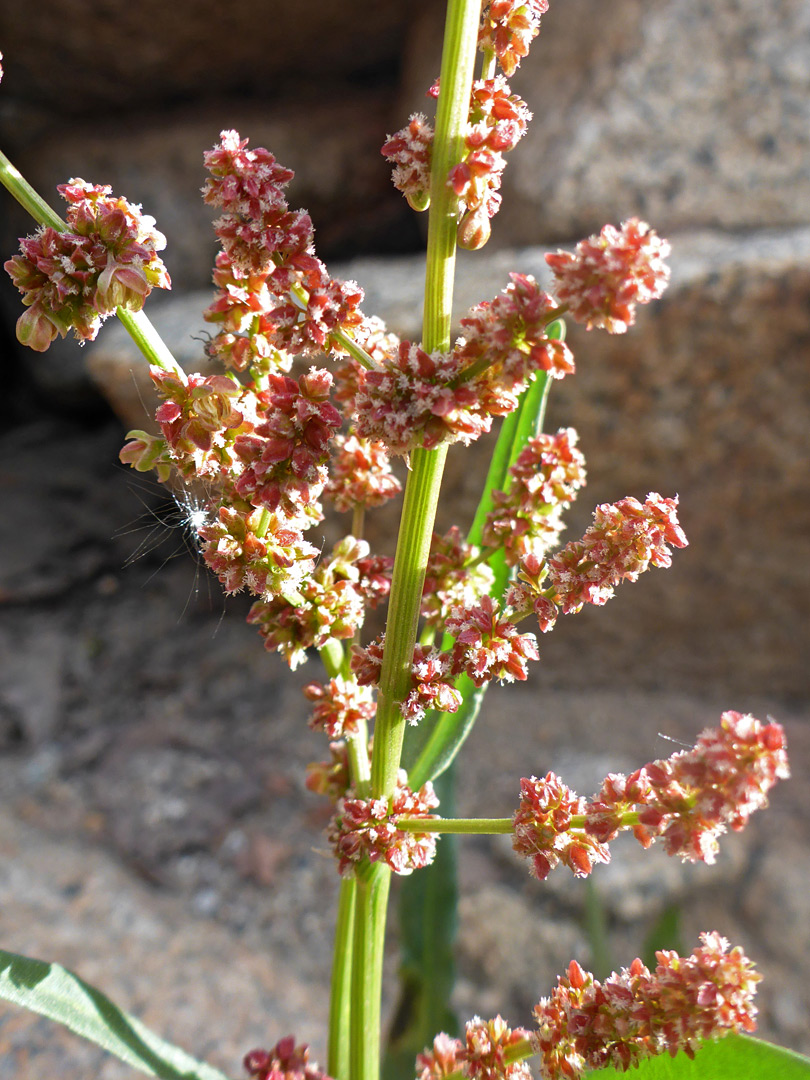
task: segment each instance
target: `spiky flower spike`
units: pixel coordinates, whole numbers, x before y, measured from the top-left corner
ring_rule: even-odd
[[[644,505],[631,496],[612,504],[600,504],[594,513],[593,523],[580,540],[571,542],[548,560],[549,577],[554,589],[553,599],[565,614],[578,611],[585,602],[601,606],[612,596],[615,586],[625,580],[635,581],[649,566],[666,567],[671,565],[671,547],[683,548],[688,543],[677,519],[678,498],[665,498],[654,492],[647,495]]]
[[[681,958],[674,952],[657,952],[658,965],[653,973],[637,958],[630,967],[600,982],[573,960],[550,997],[541,999],[534,1011],[538,1027],[530,1039],[540,1058],[541,1076],[548,1080],[579,1080],[586,1072],[610,1066],[622,1072],[638,1065],[644,1058],[683,1050],[692,1058],[703,1040],[720,1037],[734,1031],[754,1031],[756,1010],[753,1000],[760,976],[739,947],[729,950],[729,942],[714,932],[701,934],[701,943],[689,957]]]
[[[527,1039],[530,1033],[521,1028],[511,1029],[499,1014],[494,1019],[486,1021],[476,1015],[466,1025],[464,1042],[441,1033],[434,1038],[433,1047],[418,1054],[416,1064],[417,1080],[443,1080],[453,1073],[460,1073],[471,1080],[531,1080],[531,1071],[527,1062],[522,1060],[511,1062],[506,1061],[506,1051]]]
[[[729,828],[740,832],[754,811],[768,806],[768,793],[777,781],[789,777],[784,731],[776,722],[763,723],[751,716],[729,711],[722,714],[720,727],[705,729],[692,749],[649,763],[628,776],[609,773],[597,795],[590,802],[576,795],[553,773],[521,780],[520,804],[514,816],[513,850],[531,860],[531,873],[541,880],[561,861],[578,876],[588,876],[595,863],[611,861],[607,844],[621,831],[630,829],[645,848],[662,836],[667,855],[713,864],[718,847],[717,838]]]

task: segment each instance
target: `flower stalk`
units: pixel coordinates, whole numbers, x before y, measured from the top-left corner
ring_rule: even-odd
[[[219,292],[204,317],[218,328],[204,349],[226,369],[218,374],[184,373],[140,309],[153,287],[170,288],[155,221],[108,187],[74,179],[58,187],[69,206],[63,221],[0,153],[0,180],[40,225],[4,266],[23,298],[17,339],[40,353],[71,330],[81,342],[94,339],[104,319],[116,313],[148,360],[161,403],[155,415],[160,432],[130,431],[120,459],[142,472],[208,492],[193,521],[200,553],[228,594],[248,590],[255,598],[247,620],[293,669],[318,652],[328,678],[302,687],[312,706],[309,725],[329,738],[329,760],[310,764],[305,784],[334,804],[326,834],[342,878],[336,919],[328,1037],[328,1070],[335,1080],[379,1080],[383,953],[391,872],[407,876],[434,863],[438,833],[508,835],[538,881],[562,863],[581,878],[610,859],[609,843],[628,828],[645,848],[660,838],[668,855],[712,864],[723,832],[740,829],[789,773],[783,728],[729,710],[688,749],[624,775],[610,772],[591,800],[580,797],[554,773],[522,778],[516,811],[510,818],[442,818],[432,781],[452,762],[473,723],[488,683],[524,680],[540,653],[537,636],[516,629],[531,614],[545,635],[561,616],[606,603],[618,584],[671,564],[672,549],[687,546],[674,499],[654,493],[599,506],[584,536],[558,549],[565,511],[586,479],[575,430],[541,433],[550,383],[576,371],[560,315],[615,335],[632,326],[637,306],[658,298],[667,285],[669,244],[635,217],[546,258],[556,282],[552,296],[532,276],[514,272],[499,296],[476,303],[450,339],[456,247],[482,248],[500,202],[504,156],[524,134],[532,114],[507,83],[537,34],[549,0],[448,0],[435,128],[419,113],[381,149],[395,167],[391,179],[415,210],[430,208],[422,342],[403,341],[360,310],[361,285],[332,278],[316,253],[309,213],[289,207],[284,190],[294,173],[231,130],[207,154],[204,200],[222,212],[214,227],[221,244],[213,278]],[[741,951],[711,932],[689,958],[661,952],[654,972],[638,961],[600,983],[573,960],[555,991],[535,1007],[536,1033],[473,1016],[461,1039],[440,1032],[417,1057],[418,1080],[531,1080],[525,1057],[539,1054],[544,1080],[574,1080],[607,1064],[623,1070],[663,1050],[693,1056],[702,1040],[754,1027],[753,993],[759,977]],[[403,962],[407,1031],[392,1038],[392,1056],[417,1053],[438,1027],[455,1028],[450,1008],[454,901],[445,862],[401,894],[409,914]],[[433,532],[448,445],[473,442],[503,418],[503,426],[470,531]],[[244,1057],[250,1080],[329,1080],[291,1035]],[[365,512],[402,492],[389,458],[404,455],[409,469],[395,557],[374,553],[364,536]],[[325,501],[351,518],[351,531],[325,552],[304,536],[323,521]],[[370,641],[361,634],[368,610],[388,601],[386,632]],[[321,363],[325,353],[335,364],[293,375],[296,356]],[[480,79],[472,80],[478,46],[484,53]],[[454,813],[446,773],[443,811]]]

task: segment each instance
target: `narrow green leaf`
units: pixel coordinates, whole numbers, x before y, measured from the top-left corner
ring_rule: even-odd
[[[141,1072],[167,1080],[228,1080],[220,1071],[195,1059],[181,1049],[163,1040],[139,1021],[114,1005],[103,993],[61,966],[0,950],[0,997],[62,1024],[77,1034],[105,1049]]]
[[[398,905],[401,947],[398,1000],[390,1027],[383,1067],[383,1080],[413,1080],[415,1056],[431,1043],[438,1031],[457,1034],[458,1022],[449,1005],[455,978],[455,943],[457,927],[456,837],[442,837],[433,864],[401,880]],[[444,814],[454,814],[454,769],[449,769],[437,781],[436,790]]]
[[[731,1034],[716,1041],[705,1042],[692,1061],[683,1051],[673,1058],[666,1054],[644,1060],[631,1075],[638,1080],[777,1080],[810,1080],[810,1059],[787,1049],[747,1036]],[[596,1080],[609,1080],[628,1077],[627,1073],[607,1068],[587,1073]]]
[[[435,779],[451,764],[472,729],[480,711],[486,687],[477,688],[465,674],[455,684],[462,696],[462,704],[456,713],[429,714],[416,729],[407,733],[402,761],[409,774],[409,784],[415,789],[429,779]],[[541,431],[551,379],[540,372],[524,393],[518,410],[506,418],[502,426],[475,516],[467,538],[470,543],[479,545],[487,513],[492,509],[492,491],[506,488],[508,481],[508,470],[516,460],[529,438]],[[495,579],[490,593],[494,598],[501,598],[508,583],[510,570],[499,551],[489,560]],[[564,336],[564,323],[553,323],[548,336]],[[443,650],[450,647],[453,639],[446,637],[442,644]]]

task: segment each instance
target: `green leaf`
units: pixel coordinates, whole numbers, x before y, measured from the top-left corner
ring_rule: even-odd
[[[58,964],[45,962],[0,950],[0,997],[60,1023],[144,1073],[167,1080],[228,1080],[220,1071],[195,1059],[179,1048],[163,1040],[135,1018],[122,1011],[101,992]]]
[[[704,1043],[692,1061],[683,1051],[673,1058],[666,1054],[644,1060],[631,1074],[608,1068],[589,1072],[587,1076],[602,1080],[631,1076],[636,1080],[777,1080],[810,1080],[810,1059],[784,1048],[742,1035],[731,1034],[718,1040]]]

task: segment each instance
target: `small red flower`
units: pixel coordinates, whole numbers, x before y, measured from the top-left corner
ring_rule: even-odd
[[[587,329],[601,327],[612,333],[623,333],[634,323],[636,303],[645,304],[661,296],[669,281],[670,271],[665,261],[671,250],[668,242],[659,238],[651,227],[635,217],[622,224],[620,230],[606,224],[600,234],[578,243],[575,254],[560,250],[546,255],[546,261],[554,273],[557,283],[556,294],[562,303],[567,304],[574,319],[585,324]]]
[[[305,697],[315,705],[308,725],[315,730],[323,730],[331,740],[335,740],[357,733],[360,722],[373,718],[376,708],[371,690],[367,687],[360,686],[356,682],[337,676],[325,684],[316,682],[309,684],[302,689]]]
[[[381,150],[382,155],[395,166],[392,173],[392,180],[396,188],[405,195],[414,210],[425,210],[429,204],[431,155],[434,133],[433,128],[423,114],[414,112],[409,119],[408,125],[388,138]]]
[[[455,674],[465,673],[479,687],[494,679],[505,681],[525,680],[527,676],[527,661],[539,658],[534,634],[521,635],[509,620],[501,618],[497,602],[487,595],[475,606],[457,609],[447,618],[447,630],[457,639],[452,651]]]
[[[401,770],[396,789],[391,799],[357,799],[349,794],[339,802],[327,834],[339,861],[339,870],[342,876],[351,872],[352,864],[366,857],[372,862],[383,860],[396,874],[408,875],[415,869],[429,865],[435,856],[436,838],[434,834],[399,831],[396,824],[398,817],[435,817],[430,811],[439,805],[429,781],[416,794],[406,785],[406,774]]]
[[[609,863],[610,851],[594,837],[587,834],[582,827],[572,829],[572,817],[584,815],[587,800],[578,796],[550,771],[542,780],[536,777],[522,778],[519,807],[514,816],[513,847],[516,852],[531,860],[532,875],[543,881],[560,862],[566,865],[579,877],[588,876],[595,863]]]
[[[333,452],[330,476],[323,494],[332,499],[338,512],[349,512],[358,507],[372,507],[381,505],[401,492],[402,488],[400,482],[392,473],[388,454],[382,444],[352,435],[345,436],[338,434],[333,441]]]
[[[506,491],[492,491],[494,508],[487,516],[482,537],[484,547],[502,548],[510,566],[531,554],[540,558],[556,543],[563,528],[562,509],[569,505],[585,482],[584,457],[576,447],[577,435],[573,428],[559,430],[556,435],[542,434],[529,440],[510,471],[510,482]]]
[[[271,1050],[255,1049],[246,1054],[243,1060],[243,1066],[252,1080],[330,1080],[327,1074],[318,1067],[317,1063],[309,1061],[309,1052],[306,1044],[296,1045],[294,1036],[288,1036],[278,1041]]]
[[[528,53],[531,42],[539,33],[541,16],[548,11],[548,0],[492,0],[485,8],[484,15],[479,33],[479,47],[494,51],[506,76],[511,76]]]
[[[692,1058],[702,1041],[737,1031],[755,1031],[756,1008],[753,1001],[760,976],[739,948],[729,949],[729,942],[716,933],[703,933],[700,946],[689,956],[682,958],[673,952],[658,952],[655,972],[650,972],[639,959],[601,983],[572,960],[566,977],[558,977],[558,985],[549,998],[542,998],[533,1011],[539,1029],[530,1038],[541,1059],[541,1071],[546,1080],[578,1080],[588,1072],[611,1066],[622,1073],[645,1059],[666,1052],[673,1056],[682,1049]]]

